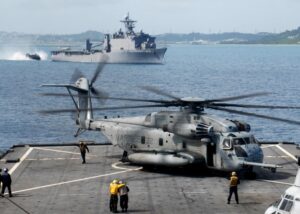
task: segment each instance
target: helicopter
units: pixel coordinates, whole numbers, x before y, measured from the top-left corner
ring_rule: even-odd
[[[294,184],[285,190],[284,194],[281,195],[280,199],[275,202],[269,206],[267,210],[266,209],[265,214],[279,213],[286,214],[295,214],[300,212],[300,157],[298,157],[298,170],[295,179]]]
[[[228,102],[248,98],[267,95],[266,91],[215,99],[203,99],[195,97],[189,97],[181,98],[149,86],[141,87],[145,90],[169,98],[167,99],[147,99],[112,97],[102,90],[98,90],[93,86],[103,69],[105,63],[99,63],[93,77],[89,80],[78,70],[74,72],[71,84],[43,84],[42,87],[62,87],[67,89],[68,93],[43,93],[44,96],[70,97],[75,105],[75,109],[60,109],[39,111],[43,114],[57,114],[71,112],[76,114],[76,124],[78,128],[75,137],[86,131],[97,131],[102,133],[112,144],[120,147],[123,151],[122,159],[138,165],[148,165],[174,167],[184,167],[189,165],[204,164],[207,168],[222,171],[236,171],[245,170],[253,174],[253,167],[261,167],[269,169],[273,172],[282,166],[263,162],[264,155],[259,142],[251,132],[251,126],[247,123],[239,120],[227,119],[206,113],[204,109],[211,109],[235,114],[255,117],[297,125],[300,125],[299,121],[292,120],[237,110],[229,107],[250,108],[281,109],[300,109],[296,106],[282,106],[228,103]],[[94,111],[143,108],[151,108],[179,107],[179,110],[167,110],[152,112],[143,116],[126,117],[95,119],[93,115]],[[108,107],[93,107],[91,99],[98,99],[102,101],[108,99],[148,103],[141,105],[114,106]]]

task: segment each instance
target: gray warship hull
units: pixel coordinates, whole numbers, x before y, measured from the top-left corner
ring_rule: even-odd
[[[160,49],[148,50],[130,50],[114,52],[104,53],[106,52],[84,52],[80,53],[76,52],[72,53],[73,52],[65,52],[63,51],[59,53],[52,54],[52,61],[78,62],[95,63],[102,62],[104,58],[106,63],[124,63],[147,64],[162,64],[164,57],[167,48],[158,48]]]

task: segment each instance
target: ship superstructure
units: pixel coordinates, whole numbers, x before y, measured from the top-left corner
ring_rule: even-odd
[[[89,39],[86,40],[86,48],[83,50],[74,50],[66,49],[54,51],[51,52],[53,62],[54,61],[86,62],[101,62],[104,58],[107,63],[145,63],[156,64],[163,63],[163,59],[167,48],[156,48],[155,37],[149,35],[141,31],[137,33],[134,31],[135,23],[137,22],[129,18],[129,14],[127,14],[125,18],[121,21],[125,26],[125,32],[121,29],[117,32],[113,34],[105,34],[104,40],[101,44],[101,49],[96,49],[95,47],[100,45],[93,46]]]

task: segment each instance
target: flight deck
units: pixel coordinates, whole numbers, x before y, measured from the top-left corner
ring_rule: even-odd
[[[130,189],[128,213],[212,213],[216,214],[241,213],[264,213],[270,204],[279,199],[281,194],[294,182],[298,167],[296,158],[300,153],[296,146],[283,144],[262,146],[265,157],[265,162],[283,166],[274,173],[266,169],[255,169],[257,176],[257,180],[249,180],[242,177],[239,187],[239,196],[240,204],[235,203],[234,196],[231,200],[231,204],[227,204],[228,188],[229,183],[228,178],[229,173],[223,173],[197,168],[190,169],[172,168],[147,168],[120,162],[122,151],[117,146],[96,144],[88,145],[90,151],[87,155],[87,164],[82,164],[79,148],[73,144],[67,145],[39,145],[15,146],[0,160],[0,168],[9,168],[13,181],[12,185],[13,197],[0,198],[0,206],[1,214],[36,213],[50,214],[69,213],[109,213],[109,185],[112,180],[117,178],[125,181]]]

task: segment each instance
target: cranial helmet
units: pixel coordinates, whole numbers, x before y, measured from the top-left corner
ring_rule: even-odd
[[[117,178],[116,180],[115,178],[112,183],[117,184],[118,182]]]
[[[237,175],[236,172],[232,172],[232,176],[236,176]]]

